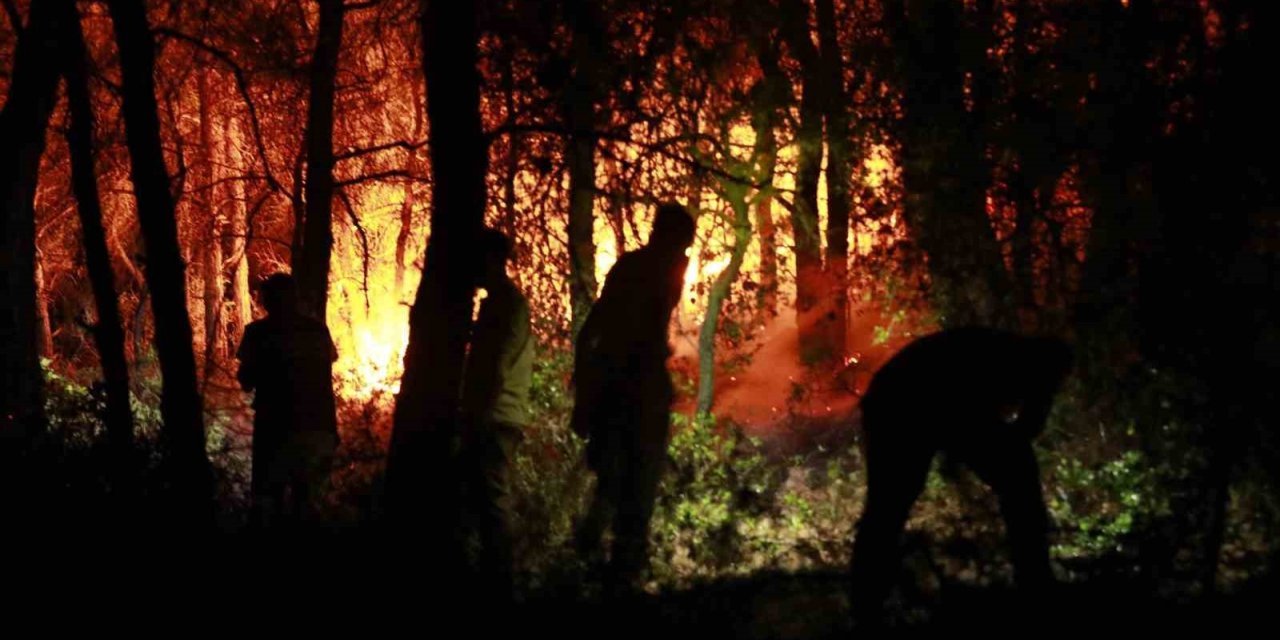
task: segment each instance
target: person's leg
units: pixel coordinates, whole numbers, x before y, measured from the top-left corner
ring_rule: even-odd
[[[603,422],[597,425],[587,446],[587,463],[596,475],[596,485],[591,502],[585,515],[575,529],[575,545],[580,557],[590,564],[597,564],[603,561],[602,541],[605,530],[611,527],[617,512],[622,469],[620,461],[622,454],[618,434],[621,424],[617,421],[596,417]]]
[[[279,444],[272,436],[268,422],[270,417],[266,415],[256,415],[251,446],[251,478],[250,490],[252,503],[249,523],[252,529],[260,531],[268,529],[275,525],[280,506],[279,499],[283,491],[278,485],[276,471]]]
[[[299,437],[298,464],[298,473],[293,488],[294,494],[292,498],[296,506],[300,522],[310,528],[317,527],[322,523],[325,501],[329,492],[333,462],[336,450],[336,438],[333,434],[321,432],[303,434]]]
[[[900,538],[913,505],[924,487],[935,450],[931,442],[873,433],[866,440],[867,497],[863,512],[856,529],[851,566],[852,608],[856,625],[873,627],[883,622],[884,604],[892,588],[900,563]],[[873,425],[878,429],[894,429],[895,424]]]
[[[258,498],[258,511],[259,529],[268,531],[280,528],[287,520],[288,477],[281,470],[280,452],[276,451],[273,455],[266,456],[266,462],[263,466],[264,472],[263,488]]]
[[[511,513],[509,477],[509,466],[520,435],[518,428],[505,425],[490,425],[479,443],[475,461],[478,466],[477,482],[472,488],[475,494],[474,508],[477,532],[481,543],[480,570],[489,595],[496,602],[508,602],[513,596],[513,561],[510,529]]]
[[[1002,517],[1005,521],[1017,583],[1024,589],[1035,590],[1048,585],[1053,579],[1049,561],[1048,540],[1049,519],[1043,498],[1039,468],[1031,442],[1024,438],[1011,435],[1002,439],[988,443],[980,452],[971,452],[966,457],[966,462],[984,482],[990,486],[998,498]]]
[[[638,413],[627,429],[629,439],[623,456],[624,472],[619,494],[619,507],[616,519],[612,579],[619,588],[633,588],[649,566],[649,528],[666,459],[670,425],[669,395],[664,393],[657,381],[658,391],[637,403]]]

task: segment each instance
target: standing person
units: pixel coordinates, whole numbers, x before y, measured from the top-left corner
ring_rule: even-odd
[[[575,357],[575,405],[572,428],[587,440],[587,462],[598,478],[594,499],[576,534],[579,551],[590,559],[598,554],[604,529],[613,527],[613,547],[605,578],[608,590],[633,587],[648,565],[648,530],[668,444],[669,412],[674,390],[665,363],[671,352],[667,338],[671,314],[681,295],[688,250],[694,240],[694,220],[683,206],[668,204],[658,208],[648,245],[622,256],[608,274],[601,296],[592,308],[578,336]]]
[[[530,330],[530,310],[525,297],[506,274],[506,265],[512,245],[504,234],[485,228],[477,242],[480,263],[478,285],[485,295],[474,326],[464,372],[461,401],[462,440],[460,460],[463,477],[464,504],[481,542],[480,570],[482,582],[497,602],[509,601],[512,594],[512,564],[508,467],[528,419],[528,397],[532,376],[533,342]]]
[[[332,365],[337,355],[325,323],[302,314],[293,276],[277,272],[260,285],[260,300],[268,315],[247,325],[237,356],[240,361],[237,377],[244,391],[253,391],[254,427],[252,450],[252,490],[255,527],[271,528],[281,520],[313,522],[327,485],[337,441],[334,391],[332,385]]]

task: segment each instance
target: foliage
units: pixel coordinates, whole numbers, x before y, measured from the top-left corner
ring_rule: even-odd
[[[1169,503],[1166,495],[1160,491],[1157,472],[1140,451],[1130,450],[1116,458],[1097,465],[1085,465],[1080,460],[1062,455],[1051,456],[1048,474],[1051,479],[1052,492],[1047,499],[1048,507],[1059,528],[1059,539],[1054,548],[1055,556],[1062,558],[1076,558],[1124,551],[1125,546],[1132,543],[1142,524],[1169,515]]]
[[[519,569],[531,588],[573,580],[577,567],[571,548],[573,528],[585,504],[590,486],[583,462],[585,442],[569,429],[569,422],[572,406],[572,395],[568,382],[573,360],[568,352],[547,350],[535,362],[530,393],[530,404],[533,416],[515,453],[510,474],[514,519],[513,537],[517,542],[515,552]]]
[[[668,450],[669,466],[661,486],[651,529],[654,551],[654,570],[659,579],[688,579],[753,568],[752,546],[747,542],[754,523],[768,512],[770,494],[778,482],[777,471],[769,468],[759,449],[759,441],[747,438],[732,424],[717,425],[711,416],[691,419],[683,414],[672,414],[673,433]]]

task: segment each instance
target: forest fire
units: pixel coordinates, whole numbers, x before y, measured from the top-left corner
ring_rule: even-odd
[[[926,474],[935,443],[1018,467],[1015,494],[1035,513],[1010,555],[1041,577],[1140,576],[1159,594],[1227,593],[1228,566],[1280,567],[1280,543],[1249,538],[1280,530],[1273,388],[1280,366],[1276,274],[1280,272],[1280,127],[1258,88],[1280,56],[1280,3],[1233,0],[962,1],[870,0],[501,0],[3,0],[0,15],[0,503],[8,527],[92,532],[139,515],[139,531],[269,530],[278,522],[348,531],[447,531],[422,548],[485,564],[506,539],[502,590],[567,586],[574,607],[620,585],[651,591],[781,571],[801,581],[851,563],[847,534],[867,503],[869,466]],[[944,584],[1007,582],[1004,556],[945,558],[953,549],[994,546],[925,478],[927,507],[910,519],[948,542],[935,573],[965,567]],[[869,445],[878,424],[900,429],[901,465]],[[509,497],[520,525],[462,522]],[[610,514],[629,515],[600,529],[618,548],[586,550],[581,541]],[[985,446],[993,422],[1018,447]],[[896,539],[898,522],[880,523],[884,540]],[[903,601],[903,613],[937,604]]]

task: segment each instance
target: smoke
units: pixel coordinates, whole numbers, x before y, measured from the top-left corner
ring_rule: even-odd
[[[843,360],[832,365],[807,367],[801,364],[799,349],[799,331],[794,310],[769,321],[754,341],[737,355],[749,354],[745,368],[722,370],[717,375],[713,412],[738,424],[746,433],[768,440],[790,440],[793,446],[801,442],[846,440],[858,421],[857,403],[875,371],[908,340],[909,336],[877,342],[877,334],[884,338],[886,319],[871,306],[856,306],[850,313],[851,321],[846,333],[847,351]],[[739,358],[724,358],[728,363]]]

